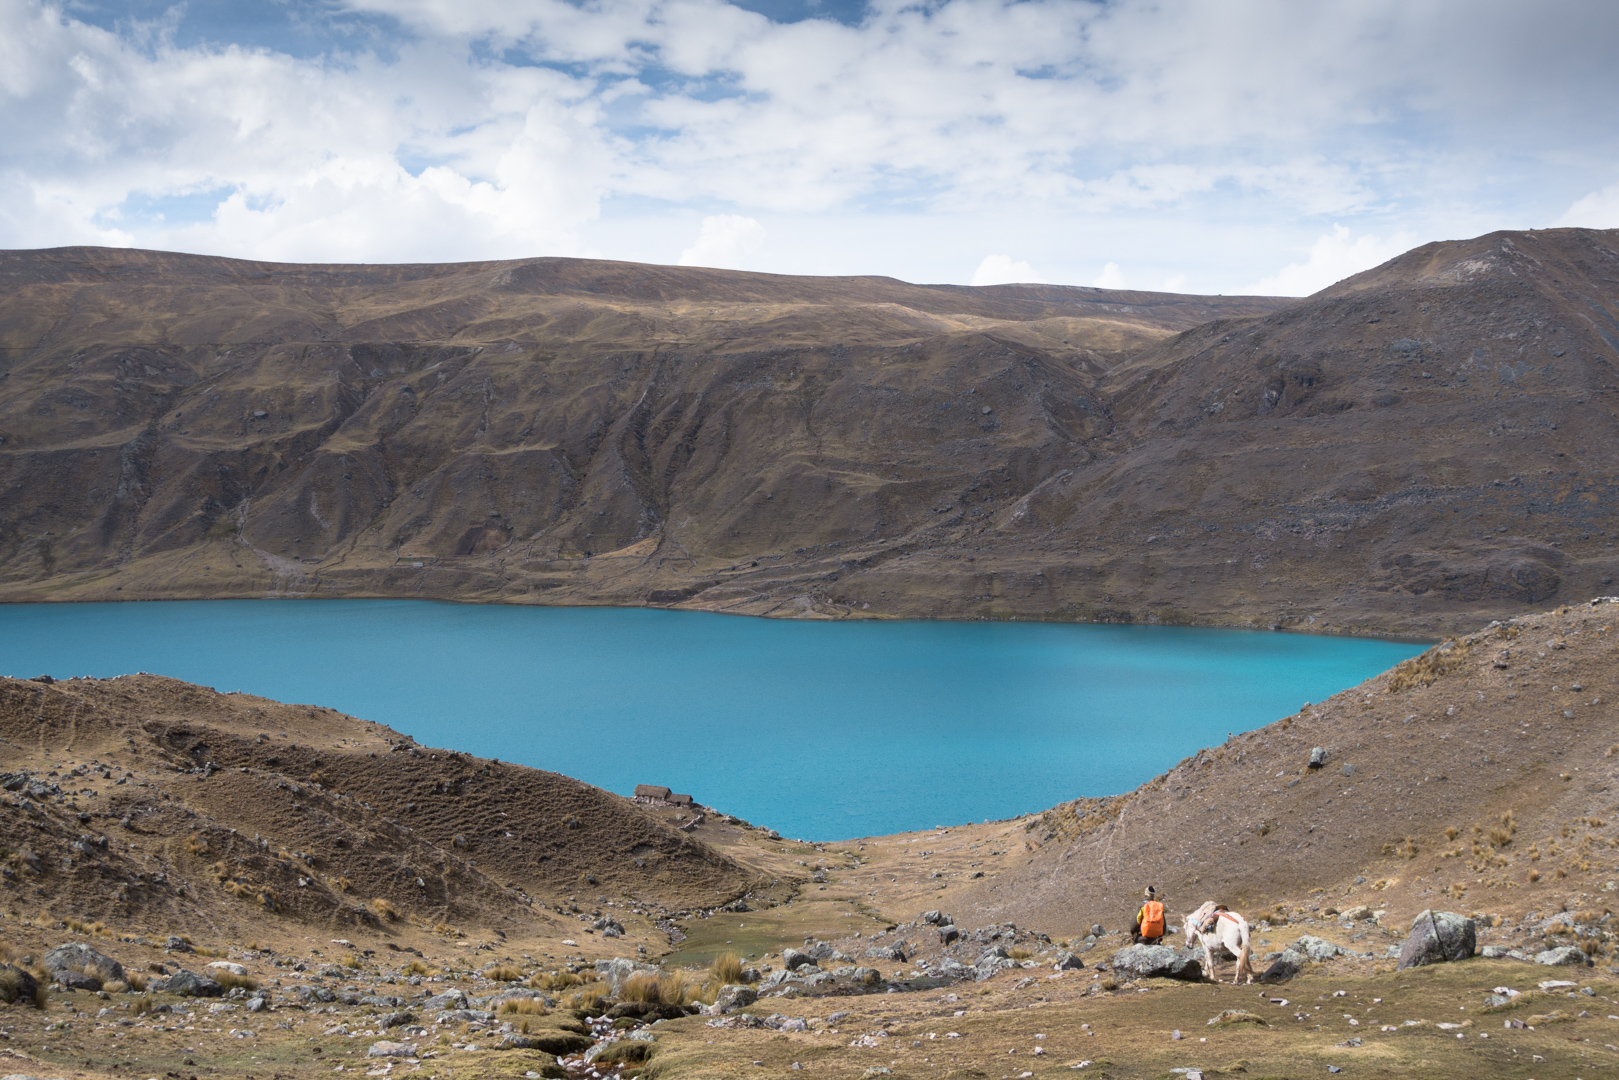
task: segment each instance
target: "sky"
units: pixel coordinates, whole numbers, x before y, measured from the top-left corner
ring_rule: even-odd
[[[1424,242],[1551,225],[1619,228],[1619,4],[1609,0],[1108,0],[189,0],[0,0],[0,249],[100,243],[283,261],[404,262],[579,256],[801,274],[886,274],[912,281],[985,285],[1018,281],[1204,293],[1307,294]]]

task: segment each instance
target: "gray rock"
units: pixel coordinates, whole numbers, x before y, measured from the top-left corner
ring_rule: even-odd
[[[882,975],[877,969],[866,967],[855,967],[848,975],[849,979],[857,985],[874,986],[882,981]]]
[[[1346,954],[1346,950],[1321,938],[1310,935],[1303,935],[1290,948],[1302,953],[1312,961],[1323,962]]]
[[[495,1014],[491,1011],[472,1009],[460,1009],[456,1010],[446,1010],[437,1014],[435,1021],[440,1024],[453,1023],[482,1022],[486,1023],[492,1020]]]
[[[800,966],[812,964],[815,958],[805,952],[791,948],[784,949],[782,955],[784,967],[790,971],[795,970]]]
[[[125,971],[119,962],[85,945],[77,943],[66,943],[49,950],[45,955],[42,962],[43,967],[54,975],[66,971],[81,972],[103,982],[118,980],[127,981]],[[99,983],[94,989],[100,989]]]
[[[169,936],[166,941],[164,947],[167,950],[173,952],[189,953],[194,952],[194,948],[182,938],[178,936]]]
[[[265,1011],[270,1008],[270,999],[263,997],[254,997],[249,1000],[245,1006],[248,1012],[256,1013]]]
[[[1436,963],[1464,960],[1473,956],[1476,945],[1476,925],[1473,920],[1457,913],[1435,911],[1428,909],[1418,914],[1402,947],[1398,963],[1399,969]]]
[[[713,1015],[723,1015],[755,1003],[758,998],[757,992],[750,986],[729,983],[718,990],[713,1005],[707,1010]]]
[[[1505,958],[1526,961],[1534,959],[1519,949],[1501,945],[1485,945],[1480,950],[1480,955],[1489,959],[1501,959]]]
[[[1101,924],[1093,924],[1090,930],[1090,936],[1094,938],[1101,938],[1106,932],[1105,927]]]
[[[926,969],[930,975],[937,978],[955,980],[973,977],[974,969],[951,958],[945,957],[932,967]]]
[[[761,989],[773,989],[793,979],[793,973],[785,969],[780,969],[771,972],[760,982]]]
[[[1308,763],[1309,769],[1319,769],[1323,767],[1325,763],[1327,752],[1325,748],[1317,746],[1313,748],[1310,752]]]
[[[53,978],[55,984],[66,990],[95,992],[102,990],[103,982],[98,977],[71,970],[62,970],[54,973]]]
[[[1084,965],[1079,957],[1070,952],[1064,951],[1058,953],[1052,968],[1059,971],[1083,969]]]
[[[185,970],[181,970],[167,978],[149,984],[149,989],[158,992],[190,997],[221,997],[225,990],[218,982]]]
[[[415,1014],[407,1010],[402,1010],[380,1016],[378,1023],[384,1029],[389,1029],[414,1023],[416,1019]]]
[[[1585,966],[1591,964],[1591,960],[1581,949],[1570,945],[1555,948],[1543,951],[1535,955],[1534,959],[1536,963],[1551,966],[1578,965]]]
[[[939,926],[949,925],[953,923],[952,917],[937,910],[930,910],[922,914],[921,921],[930,925]]]
[[[1305,961],[1305,957],[1291,949],[1283,951],[1275,960],[1259,977],[1260,983],[1278,983],[1287,981],[1299,975]]]
[[[445,1010],[464,1009],[469,1006],[467,995],[459,989],[453,989],[428,998],[421,1006],[423,1011],[428,1012]]]
[[[373,1044],[368,1050],[366,1056],[370,1058],[385,1057],[417,1057],[417,1047],[413,1044],[385,1041],[380,1041]]]
[[[358,1004],[393,1009],[397,1009],[404,1005],[403,999],[389,995],[368,994],[359,996]]]
[[[1113,970],[1131,978],[1164,977],[1191,980],[1202,978],[1201,964],[1188,952],[1185,956],[1170,947],[1159,945],[1132,945],[1114,953],[1110,963]]]
[[[613,958],[594,962],[597,973],[608,981],[610,994],[615,997],[620,993],[625,982],[636,973],[657,974],[662,970],[655,965],[630,960],[626,958]]]
[[[38,983],[31,973],[22,968],[8,964],[0,964],[0,973],[5,973],[10,987],[9,992],[15,995],[8,1003],[32,1004],[38,989]]]
[[[961,935],[958,929],[952,924],[945,924],[938,927],[938,933],[941,945],[948,945],[959,939]]]
[[[320,1003],[330,1003],[336,1001],[335,993],[324,987],[314,987],[299,985],[294,992],[303,1004]]]
[[[903,963],[907,959],[903,944],[885,947],[877,946],[866,949],[863,954],[864,958],[890,961]]]
[[[991,959],[1005,959],[1009,958],[1009,954],[1005,947],[999,945],[995,945],[983,951],[975,962],[975,966],[983,963]]]
[[[808,987],[821,986],[835,981],[835,977],[830,973],[817,968],[812,969],[802,968],[799,973],[802,977],[803,984]]]

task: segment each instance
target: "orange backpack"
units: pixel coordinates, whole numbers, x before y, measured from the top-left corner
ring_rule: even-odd
[[[1144,938],[1161,938],[1165,932],[1164,907],[1161,902],[1148,900],[1143,904],[1140,927],[1140,935]]]

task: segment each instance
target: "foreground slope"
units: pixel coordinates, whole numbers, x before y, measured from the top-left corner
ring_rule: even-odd
[[[1390,911],[1386,924],[1400,926],[1426,907],[1509,914],[1601,908],[1619,880],[1619,708],[1619,599],[1610,598],[1526,616],[1445,641],[1386,673],[1281,720],[1200,752],[1128,795],[1070,803],[1029,819],[1011,837],[1015,861],[955,901],[981,921],[1013,921],[1073,934],[1098,921],[1113,926],[1129,916],[1142,888],[1153,883],[1178,911],[1212,898],[1262,914],[1271,906],[1365,905]],[[1326,750],[1323,768],[1308,767],[1316,747]]]
[[[0,812],[7,903],[67,916],[149,927],[155,932],[263,933],[266,920],[358,929],[392,923],[503,926],[553,922],[545,907],[577,894],[603,894],[654,911],[733,899],[758,884],[758,875],[618,796],[557,774],[417,746],[387,729],[321,707],[288,705],[146,675],[49,683],[0,678],[0,764],[6,796]]]
[[[1432,244],[1302,301],[1108,292],[1050,286],[920,287],[881,278],[817,279],[555,259],[443,266],[291,266],[96,248],[6,253],[0,261],[0,485],[0,597],[11,600],[290,595],[419,596],[552,603],[669,604],[759,614],[1104,619],[1434,633],[1596,593],[1614,575],[1619,444],[1619,233],[1569,229]]]

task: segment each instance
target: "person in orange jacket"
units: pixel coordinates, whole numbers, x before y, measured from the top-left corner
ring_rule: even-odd
[[[1157,897],[1153,886],[1148,886],[1144,892],[1144,900],[1134,919],[1131,939],[1137,944],[1158,944],[1164,935],[1166,927],[1164,907]]]

